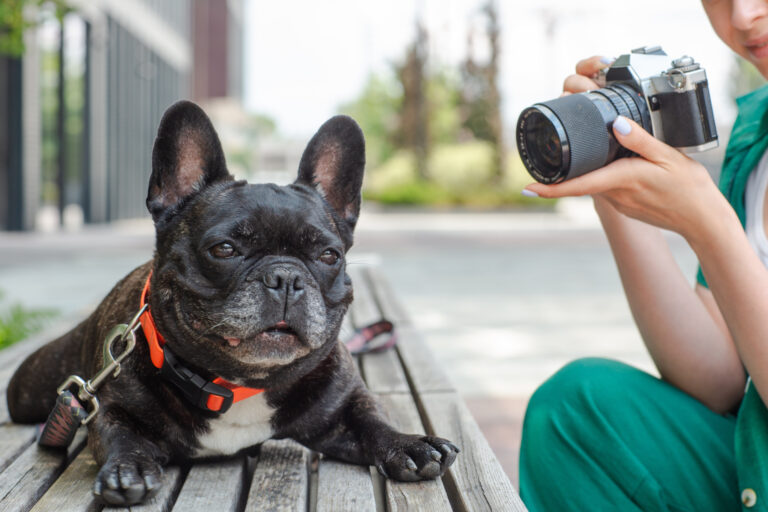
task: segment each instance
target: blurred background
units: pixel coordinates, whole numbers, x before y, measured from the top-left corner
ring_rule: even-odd
[[[577,61],[595,54],[614,57],[640,46],[660,44],[672,58],[690,54],[707,69],[721,148],[697,156],[716,178],[735,113],[734,98],[762,84],[762,78],[715,38],[698,0],[629,2],[603,0],[516,2],[496,0],[284,1],[238,0],[2,0],[0,12],[0,345],[21,337],[50,317],[82,314],[135,265],[152,257],[153,231],[144,206],[154,134],[164,109],[180,98],[194,99],[208,112],[221,137],[230,169],[238,178],[284,184],[293,181],[305,142],[327,117],[344,112],[359,121],[367,140],[365,203],[350,264],[378,264],[391,281],[442,363],[448,368],[515,485],[521,419],[528,398],[537,385],[569,359],[589,355],[611,356],[654,372],[634,328],[608,248],[588,198],[547,201],[521,197],[520,188],[531,181],[517,155],[513,135],[519,111],[533,103],[554,98]],[[697,261],[682,239],[671,233],[667,236],[682,269],[693,280]]]

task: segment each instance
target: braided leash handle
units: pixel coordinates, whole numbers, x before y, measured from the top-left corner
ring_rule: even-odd
[[[52,410],[45,424],[42,425],[38,433],[37,439],[37,443],[42,446],[57,448],[65,448],[70,444],[82,422],[89,415],[86,410],[70,391],[66,390],[59,394]]]
[[[356,329],[353,335],[344,342],[351,354],[358,354],[383,351],[392,347],[398,342],[393,323],[386,320],[381,320],[362,328]],[[380,336],[384,334],[389,334],[389,336]]]

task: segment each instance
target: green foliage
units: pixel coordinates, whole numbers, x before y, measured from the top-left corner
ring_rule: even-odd
[[[39,330],[53,317],[57,315],[53,310],[33,310],[27,309],[19,304],[13,304],[6,306],[0,311],[0,349],[5,348]],[[2,293],[0,293],[0,300],[2,297]]]
[[[551,206],[551,201],[525,197],[520,194],[522,187],[532,181],[519,158],[510,158],[500,184],[491,180],[493,168],[490,164],[493,158],[493,146],[488,141],[473,141],[457,144],[443,144],[435,147],[427,162],[428,180],[419,179],[415,166],[415,158],[411,152],[406,150],[399,151],[390,159],[379,167],[369,170],[364,186],[364,197],[369,200],[396,205],[464,206],[475,208],[491,208],[528,205]]]
[[[26,19],[24,11],[27,5],[39,6],[48,3],[53,4],[56,10],[57,17],[61,20],[65,14],[69,9],[65,4],[66,0],[2,0],[0,3],[0,54],[4,54],[12,57],[21,57],[25,50],[23,38],[24,31],[31,27],[35,26],[37,22],[33,20]]]
[[[460,83],[455,75],[448,70],[439,70],[431,73],[428,77],[426,85],[426,95],[428,104],[429,116],[428,121],[429,125],[430,143],[437,145],[454,143],[461,138],[462,124],[460,107],[461,95]]]
[[[24,10],[25,0],[3,0],[0,4],[0,54],[4,54],[15,57],[20,57],[24,51],[23,36],[24,30],[33,24],[24,19],[23,10]]]
[[[360,95],[356,100],[340,107],[340,112],[351,116],[359,123],[366,137],[367,157],[369,164],[378,165],[393,156],[397,149],[395,142],[398,123],[398,115],[402,102],[402,90],[395,77],[391,74],[371,74]]]

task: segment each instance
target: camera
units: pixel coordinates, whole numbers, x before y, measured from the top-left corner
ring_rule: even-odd
[[[596,79],[601,88],[583,93],[573,94],[536,104],[525,109],[518,118],[516,133],[517,146],[522,161],[533,178],[542,183],[556,183],[579,176],[604,166],[616,159],[634,155],[620,145],[613,135],[612,124],[618,115],[629,117],[658,139],[687,153],[694,153],[717,147],[718,139],[712,109],[706,72],[693,58],[686,56],[671,61],[659,46],[638,48],[616,59],[611,66],[599,73]]]

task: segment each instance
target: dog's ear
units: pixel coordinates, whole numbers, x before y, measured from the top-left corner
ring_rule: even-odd
[[[310,141],[301,158],[297,182],[302,182],[314,186],[350,229],[354,229],[358,218],[361,202],[361,191],[365,161],[365,143],[362,131],[356,122],[348,116],[335,116],[324,123]]]
[[[209,119],[200,107],[190,101],[179,101],[167,109],[160,123],[152,154],[152,168],[146,204],[155,222],[168,213],[174,211],[188,199],[210,184],[220,181],[233,179],[228,171],[219,139]]]

